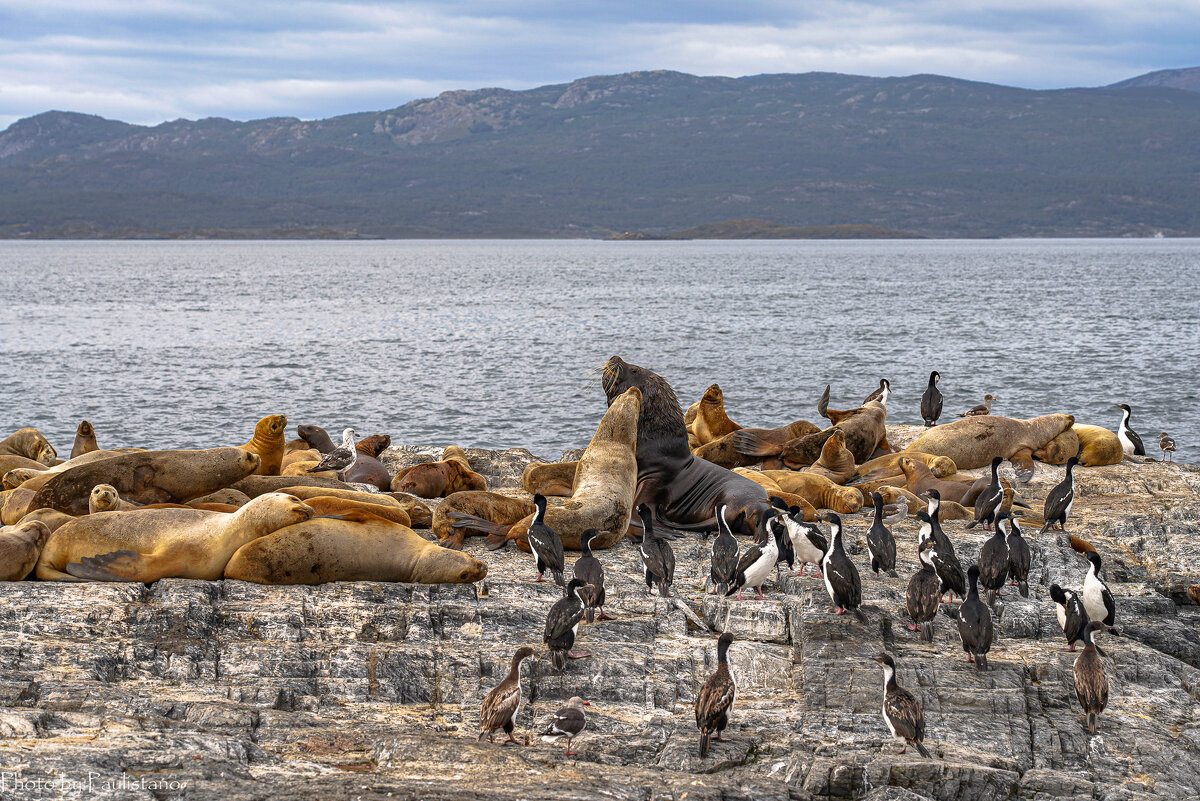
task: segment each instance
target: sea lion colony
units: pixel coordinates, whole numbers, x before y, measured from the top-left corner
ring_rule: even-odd
[[[1064,530],[1074,502],[1070,468],[1137,459],[1126,405],[1120,434],[1059,414],[1018,421],[977,410],[950,425],[936,426],[941,404],[923,401],[921,413],[929,430],[901,452],[889,446],[886,425],[889,384],[886,380],[859,406],[842,411],[828,409],[828,387],[817,409],[831,424],[823,429],[802,419],[776,429],[743,428],[728,418],[716,384],[685,415],[668,383],[652,372],[613,357],[604,367],[602,382],[610,406],[579,463],[529,464],[522,483],[537,502],[489,491],[460,448],[448,446],[441,461],[389,474],[378,458],[390,442],[385,434],[365,438],[328,470],[337,447],[321,427],[299,426],[299,440],[285,441],[285,416],[264,416],[245,445],[196,451],[100,450],[94,428],[84,420],[66,462],[36,429],[24,428],[0,442],[5,490],[0,495],[0,557],[5,579],[152,581],[169,576],[285,584],[349,580],[471,583],[484,577],[487,565],[460,551],[466,535],[485,534],[490,549],[510,542],[533,554],[539,576],[549,570],[567,590],[548,615],[544,640],[560,669],[583,655],[572,650],[581,619],[604,615],[603,569],[590,550],[613,547],[627,535],[639,539],[648,592],[670,597],[674,562],[668,538],[721,529],[723,576],[720,581],[714,545],[713,583],[727,595],[761,589],[780,562],[815,562],[836,614],[859,610],[870,594],[842,543],[841,518],[869,505],[880,511],[869,540],[873,569],[896,562],[877,555],[879,532],[924,504],[917,543],[923,567],[910,583],[907,613],[913,630],[925,632],[946,592],[958,592],[971,615],[954,610],[968,659],[983,669],[991,642],[991,617],[1004,611],[994,596],[1008,577],[1021,588],[1029,568],[1019,520]],[[1100,574],[1102,559],[1085,541],[1071,537],[1072,546],[1087,555],[1089,570],[1080,592],[1051,588],[1068,644],[1086,643],[1074,677],[1077,695],[1093,734],[1108,694],[1094,634],[1114,630],[1115,604]],[[718,646],[718,670],[696,698],[702,753],[720,739],[736,700],[736,688],[725,658],[734,634],[728,631]],[[894,663],[881,657],[885,670],[885,722],[892,735],[925,751],[920,701],[896,684]],[[971,574],[971,591],[940,525],[946,519],[968,519],[995,529]],[[481,737],[501,727],[510,734],[521,699],[519,650],[501,697],[486,700]],[[1018,490],[1038,461],[1060,464],[1069,461],[1065,479],[1047,496],[1041,515]],[[1017,486],[993,469],[991,480],[956,477],[958,467],[968,468],[1011,461]],[[586,549],[569,583],[562,547]],[[986,572],[989,604],[980,604],[975,585]],[[434,512],[406,491],[441,500]],[[562,713],[582,732],[582,709]],[[429,526],[443,548],[412,531]],[[755,543],[739,550],[734,532],[752,536]],[[547,505],[544,495],[567,498]],[[682,600],[672,602],[694,618]],[[761,462],[764,471],[742,469]]]

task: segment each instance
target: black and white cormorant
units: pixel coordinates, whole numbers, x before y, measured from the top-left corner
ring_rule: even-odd
[[[727,591],[726,597],[737,593],[738,600],[742,600],[742,591],[746,588],[755,588],[759,601],[764,599],[761,586],[774,571],[778,558],[778,548],[771,521],[776,517],[775,512],[768,512],[763,514],[756,533],[756,542],[741,553],[733,583]]]
[[[971,528],[980,523],[984,523],[986,529],[990,529],[1004,498],[1004,489],[1000,481],[998,471],[1003,458],[998,456],[992,459],[991,466],[991,481],[979,494],[976,498],[974,506],[975,515],[973,520],[967,524],[967,528]]]
[[[726,517],[727,505],[723,503],[717,505],[715,512],[719,532],[711,546],[711,558],[710,575],[711,585],[710,592],[724,596],[733,583],[738,566],[739,545],[737,540],[733,535]]]
[[[1125,456],[1145,456],[1145,450],[1141,438],[1132,429],[1129,425],[1131,414],[1131,408],[1126,404],[1122,403],[1115,406],[1123,411],[1121,422],[1118,431],[1118,436]]]
[[[906,592],[906,610],[914,622],[907,624],[910,631],[920,631],[922,641],[933,642],[933,623],[940,603],[941,591],[941,579],[937,576],[932,559],[933,544],[931,540],[924,540],[918,543],[918,557],[921,567],[910,579]]]
[[[828,550],[828,542],[817,525],[804,521],[802,511],[797,507],[792,507],[784,518],[784,522],[791,540],[795,558],[799,565],[799,569],[794,575],[804,576],[805,565],[812,563],[817,571],[817,578],[821,577],[821,564],[825,554]]]
[[[909,745],[914,745],[925,758],[932,758],[923,744],[925,730],[925,723],[921,706],[913,694],[898,685],[895,679],[895,662],[888,654],[880,654],[877,659],[883,667],[884,681],[884,696],[882,706],[883,717],[893,738],[904,740],[905,745],[899,753],[904,753]]]
[[[673,550],[669,543],[662,539],[654,536],[653,521],[653,513],[646,504],[641,504],[636,508],[643,525],[643,539],[639,546],[639,551],[643,564],[643,571],[649,594],[652,587],[657,587],[661,598],[669,596],[675,570],[675,558]]]
[[[590,624],[594,622],[598,613],[600,620],[608,619],[603,610],[606,597],[603,566],[591,551],[590,542],[600,533],[594,528],[589,528],[579,537],[582,554],[573,564],[573,576],[585,582],[587,593],[580,592],[585,599],[585,619]]]
[[[1069,645],[1068,651],[1075,651],[1075,644],[1083,639],[1083,632],[1090,621],[1082,601],[1078,594],[1072,591],[1065,590],[1057,584],[1052,584],[1049,589],[1050,595],[1056,606],[1056,614],[1058,622]]]
[[[857,569],[844,550],[842,542],[842,525],[840,517],[836,513],[828,512],[823,517],[830,525],[830,541],[829,548],[822,561],[824,581],[833,606],[834,613],[843,615],[847,611],[852,611],[861,622],[865,622],[866,618],[860,607],[862,599],[860,578]]]
[[[964,574],[952,543],[942,530],[938,518],[930,516],[926,510],[919,510],[917,516],[921,523],[921,528],[918,535],[918,541],[929,539],[933,544],[931,560],[941,581],[941,591],[943,595],[949,592],[964,598],[966,593],[966,583]],[[935,513],[940,507],[940,498],[936,497],[931,489],[930,494],[930,504],[935,507]]]
[[[931,371],[928,386],[921,399],[920,410],[926,427],[936,426],[942,412],[943,398],[937,386],[940,380],[940,374],[936,371]]]
[[[562,542],[558,533],[552,528],[544,523],[547,501],[544,495],[536,494],[533,499],[535,506],[535,515],[528,528],[528,542],[535,561],[537,577],[529,581],[543,582],[543,574],[548,570],[552,572],[555,582],[560,586],[565,586],[564,576],[565,560]]]
[[[882,494],[873,491],[872,496],[875,510],[872,524],[866,535],[866,539],[871,560],[871,569],[877,575],[883,570],[891,576],[895,577],[896,555],[896,543],[895,538],[885,524],[884,519]]]
[[[555,602],[548,611],[543,640],[550,650],[555,668],[561,671],[565,669],[568,659],[588,658],[589,654],[572,651],[579,624],[583,617],[585,604],[580,592],[585,585],[579,578],[573,578],[566,585],[564,596]]]
[[[876,400],[886,407],[890,396],[890,380],[881,377],[879,385],[863,402],[863,405]]]
[[[968,571],[969,590],[967,596],[958,611],[958,626],[963,649],[967,654],[967,661],[975,663],[977,670],[987,670],[987,654],[990,650],[994,636],[992,616],[989,607],[979,600],[978,583],[980,572],[978,566],[972,565]]]
[[[700,733],[699,755],[703,760],[709,749],[710,741],[724,741],[720,733],[726,728],[736,700],[736,685],[728,666],[727,653],[733,638],[732,633],[726,632],[719,637],[717,645],[718,668],[707,680],[697,695],[695,705],[696,722]]]
[[[982,543],[978,560],[978,570],[980,582],[986,592],[986,602],[989,607],[993,607],[997,596],[1004,587],[1008,577],[1009,556],[1006,538],[1006,531],[1008,524],[1008,515],[1002,511],[996,521],[995,532]]]
[[[1060,530],[1065,530],[1065,523],[1068,519],[1072,509],[1074,497],[1073,471],[1079,460],[1076,456],[1072,456],[1066,463],[1065,475],[1062,481],[1051,489],[1047,496],[1044,506],[1044,524],[1037,534],[1041,535],[1057,524]]]
[[[1084,579],[1082,591],[1082,600],[1090,621],[1099,621],[1110,627],[1115,624],[1115,602],[1112,594],[1106,584],[1100,576],[1101,564],[1101,557],[1096,551],[1089,551],[1084,555],[1091,565]]]
[[[1084,649],[1075,660],[1073,672],[1077,698],[1086,717],[1088,732],[1093,735],[1097,734],[1098,716],[1106,708],[1109,691],[1106,673],[1101,657],[1106,654],[1094,641],[1095,634],[1108,628],[1103,623],[1096,621],[1091,621],[1084,630]]]

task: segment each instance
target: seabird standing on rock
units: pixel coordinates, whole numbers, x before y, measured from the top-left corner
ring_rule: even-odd
[[[977,496],[974,507],[975,517],[966,527],[972,528],[981,522],[985,524],[985,528],[990,530],[1004,498],[1004,489],[999,478],[999,466],[1004,461],[1002,457],[997,456],[992,459],[991,466],[991,481]]]
[[[1009,530],[1006,537],[1006,541],[1009,557],[1009,572],[1011,583],[1017,586],[1022,597],[1029,597],[1028,576],[1031,564],[1031,551],[1019,527],[1020,514],[1015,509],[1008,517]]]
[[[1100,657],[1106,655],[1094,642],[1095,634],[1107,628],[1102,622],[1092,621],[1085,628],[1083,636],[1085,646],[1074,663],[1074,682],[1077,698],[1086,717],[1088,730],[1091,735],[1097,734],[1098,715],[1107,707],[1109,689],[1105,670]]]
[[[1068,651],[1075,651],[1075,643],[1083,639],[1083,632],[1090,621],[1082,601],[1077,593],[1070,591],[1066,591],[1057,584],[1052,584],[1049,589],[1051,597],[1056,605],[1057,619],[1069,645]]]
[[[932,520],[939,520],[940,510],[940,491],[930,488],[924,494],[927,501],[926,515]]]
[[[604,582],[604,570],[602,565],[592,552],[590,543],[599,533],[597,529],[589,528],[579,537],[582,554],[573,564],[573,577],[586,583],[587,599],[585,606],[585,620],[590,624],[594,622],[598,610],[600,620],[608,619],[603,610],[606,596]]]
[[[958,627],[964,651],[968,654],[967,661],[975,663],[977,671],[987,670],[987,654],[990,650],[994,636],[992,616],[988,606],[980,601],[978,593],[978,584],[980,572],[978,566],[972,565],[968,571],[969,590],[966,598],[958,610]]]
[[[742,592],[745,587],[756,589],[758,600],[765,600],[761,586],[774,570],[778,557],[778,549],[771,525],[775,514],[764,514],[756,535],[756,542],[742,553],[737,568],[734,582],[726,592],[726,596],[733,595],[736,591],[738,600],[742,600]]]
[[[932,560],[933,543],[929,540],[922,540],[918,546],[918,557],[921,567],[910,579],[906,592],[906,608],[913,622],[906,625],[910,631],[920,631],[922,641],[933,642],[933,623],[939,606],[941,594],[941,581],[937,575]]]
[[[549,648],[556,668],[561,671],[565,669],[568,659],[588,658],[589,654],[572,651],[579,624],[583,617],[585,605],[580,592],[585,585],[579,578],[573,578],[567,584],[564,596],[555,602],[548,611],[544,634],[544,641]]]
[[[520,682],[520,669],[523,661],[534,654],[533,647],[523,646],[517,650],[512,659],[509,673],[501,682],[486,695],[481,705],[479,726],[480,725],[479,741],[487,736],[490,742],[494,742],[494,730],[502,728],[509,737],[504,743],[517,742],[513,735],[514,721],[519,713],[523,700]]]
[[[1073,469],[1080,462],[1077,457],[1073,456],[1067,461],[1065,475],[1063,480],[1051,489],[1047,496],[1044,506],[1044,524],[1037,534],[1042,535],[1055,525],[1065,532],[1065,524],[1071,513],[1074,497],[1073,480]]]
[[[542,732],[542,740],[546,742],[556,742],[565,736],[567,740],[565,756],[576,756],[570,750],[573,739],[579,736],[586,727],[586,717],[583,707],[590,706],[589,702],[583,701],[581,697],[576,696],[569,699],[567,705],[556,712],[546,730]]]
[[[876,400],[886,407],[890,394],[890,380],[881,377],[879,387],[875,390],[863,401],[863,405]]]
[[[823,517],[830,525],[830,544],[822,562],[824,581],[833,606],[833,612],[839,615],[851,610],[861,623],[867,621],[860,607],[862,600],[860,578],[857,569],[844,550],[842,542],[842,525],[840,517],[836,513],[828,512]]]
[[[786,516],[786,510],[782,510],[779,514],[771,516],[768,522],[768,527],[774,536],[777,549],[776,568],[785,563],[789,572],[794,569],[795,561],[795,553],[787,527],[783,521]]]
[[[883,516],[883,499],[880,493],[873,491],[872,496],[876,513],[866,536],[866,540],[871,558],[871,569],[877,576],[880,571],[885,571],[891,576],[895,577],[896,555],[896,540],[884,523]]]
[[[346,474],[356,463],[358,456],[358,452],[355,446],[355,441],[358,435],[352,428],[346,428],[343,432],[342,444],[324,455],[318,464],[306,472],[313,473],[333,470],[339,475],[340,479],[344,481]]]
[[[1173,454],[1176,450],[1176,444],[1173,438],[1170,437],[1167,432],[1161,432],[1158,438],[1160,448],[1163,453],[1163,461],[1168,461],[1168,454]],[[1173,462],[1173,455],[1169,460]]]
[[[653,513],[644,502],[637,507],[637,512],[643,523],[643,539],[638,549],[642,559],[644,575],[649,593],[652,587],[657,586],[660,597],[669,597],[675,568],[675,558],[673,550],[669,543],[662,539],[654,536],[653,521]]]
[[[884,681],[884,697],[882,707],[882,714],[893,739],[903,739],[906,745],[899,753],[903,754],[909,745],[914,745],[925,758],[932,758],[923,744],[925,729],[925,722],[920,704],[912,694],[898,685],[895,679],[895,664],[892,658],[886,654],[880,654],[877,659],[883,667]]]
[[[730,632],[724,632],[718,640],[717,647],[718,668],[707,680],[696,697],[695,708],[696,720],[700,735],[699,755],[702,760],[709,750],[710,741],[724,741],[720,734],[728,725],[729,715],[732,711],[736,700],[736,685],[728,666],[727,653],[734,636]]]
[[[990,414],[992,402],[998,399],[996,396],[989,394],[984,394],[984,402],[973,407],[967,411],[958,415],[961,418],[969,416],[982,416]]]
[[[1115,623],[1115,600],[1106,584],[1100,576],[1101,564],[1101,557],[1096,551],[1089,551],[1084,555],[1090,564],[1089,570],[1084,579],[1082,594],[1082,598],[1086,612],[1090,621],[1100,621],[1111,628]]]
[[[965,598],[966,590],[966,581],[960,563],[956,556],[953,544],[941,529],[940,522],[936,516],[931,517],[925,510],[921,510],[916,514],[922,525],[917,537],[919,542],[928,539],[933,542],[931,560],[941,581],[940,594],[951,593]],[[940,499],[935,490],[930,490],[930,505],[934,507],[935,515],[940,506]]]
[[[1129,425],[1131,414],[1131,409],[1126,403],[1116,404],[1116,407],[1122,409],[1123,413],[1121,422],[1118,431],[1118,437],[1125,455],[1130,456],[1134,455],[1145,456],[1145,451],[1142,441],[1136,432],[1131,429]]]
[[[943,398],[937,386],[940,380],[940,374],[936,371],[931,371],[928,386],[922,397],[920,408],[925,427],[935,426],[942,412]]]
[[[711,547],[711,565],[710,570],[711,592],[724,596],[733,583],[737,573],[739,546],[738,541],[733,535],[726,517],[727,505],[722,503],[717,505],[715,513],[719,532]]]
[[[547,501],[544,495],[536,494],[533,499],[536,509],[534,517],[528,528],[527,536],[529,545],[535,559],[537,578],[528,581],[542,582],[544,571],[550,570],[558,586],[564,586],[564,576],[565,560],[561,538],[556,531],[544,523]]]
[[[996,522],[995,531],[981,546],[978,561],[978,570],[980,582],[986,591],[986,601],[989,608],[994,607],[996,598],[1005,585],[1008,577],[1009,557],[1005,534],[1008,521],[1006,513],[1001,512]]]
[[[796,559],[799,564],[799,569],[794,575],[803,576],[806,564],[812,563],[817,569],[816,578],[822,578],[821,563],[828,548],[828,542],[817,526],[803,520],[803,514],[798,507],[792,507],[784,518],[784,522],[791,540]]]

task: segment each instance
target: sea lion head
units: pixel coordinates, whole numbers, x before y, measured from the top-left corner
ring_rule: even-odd
[[[117,489],[110,484],[99,484],[93,487],[89,497],[89,511],[93,513],[116,510],[119,506],[120,500]]]
[[[288,422],[286,415],[269,415],[260,419],[255,426],[255,435],[273,439],[282,436]]]
[[[390,436],[385,434],[376,434],[364,438],[356,444],[356,448],[361,452],[377,458],[391,443]]]
[[[260,495],[244,505],[235,514],[254,517],[261,516],[270,522],[269,530],[273,531],[286,526],[304,522],[315,516],[315,510],[300,499],[286,493],[274,492]]]
[[[17,488],[22,484],[40,473],[40,471],[29,468],[15,468],[4,474],[2,481],[4,490],[9,490]]]
[[[237,457],[240,462],[243,463],[243,468],[247,471],[247,476],[257,470],[261,462],[261,458],[258,454],[248,451],[240,451]]]
[[[326,439],[328,435],[321,426],[306,424],[297,426],[297,436],[314,447],[322,438],[322,434]]]
[[[702,403],[715,404],[723,404],[723,392],[718,384],[714,383],[707,388],[702,398]]]
[[[603,367],[602,382],[609,406],[630,388],[638,388],[641,393],[641,412],[638,424],[638,442],[657,440],[673,440],[686,450],[687,434],[683,413],[673,389],[664,379],[650,370],[627,363],[617,356],[612,356]]]
[[[78,424],[76,435],[80,437],[90,437],[94,436],[94,430],[92,425],[89,421],[85,420]]]

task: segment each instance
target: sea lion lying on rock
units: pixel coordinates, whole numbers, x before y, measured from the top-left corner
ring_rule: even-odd
[[[487,490],[486,481],[483,476],[473,471],[463,450],[456,446],[450,446],[444,449],[441,461],[418,464],[399,471],[392,480],[390,488],[394,491],[405,492],[424,498],[445,497],[456,492]]]
[[[570,498],[560,505],[548,506],[544,522],[560,535],[564,548],[579,549],[579,537],[590,528],[598,531],[589,544],[592,549],[606,549],[617,543],[628,529],[639,477],[635,449],[638,438],[639,418],[643,409],[643,393],[633,386],[613,398],[578,465]],[[495,513],[518,508],[508,498],[491,493],[470,491],[450,495],[439,505],[434,517],[434,531],[447,547],[461,547],[462,538],[456,532],[476,531],[488,534],[490,548],[501,547],[508,539],[517,540],[518,547],[528,550],[527,533],[534,516],[532,507],[515,520]],[[474,510],[481,507],[488,515],[481,518]],[[684,439],[680,414],[680,440]],[[495,499],[480,498],[493,494]]]
[[[57,452],[37,428],[27,427],[17,431],[0,441],[0,454],[6,454],[24,457],[47,466],[53,465],[57,459]]]
[[[245,580],[262,584],[317,584],[334,581],[383,581],[424,583],[465,583],[477,581],[486,576],[488,566],[469,555],[444,548],[423,539],[406,526],[360,511],[350,511],[336,517],[318,517],[288,526],[242,546],[229,560],[224,573],[225,578]]]
[[[1120,464],[1124,457],[1123,449],[1117,434],[1103,427],[1077,423],[1071,427],[1081,443],[1078,455],[1080,464],[1087,467]]]
[[[4,473],[2,481],[4,490],[9,490],[17,488],[41,473],[42,471],[29,468],[15,468]]]
[[[701,446],[693,450],[694,455],[729,469],[748,466],[760,461],[763,457],[751,456],[740,453],[735,446],[733,438],[736,432],[731,433]],[[798,420],[775,429],[745,428],[739,430],[754,436],[760,441],[776,445],[782,445],[793,439],[821,431],[817,426],[806,420]],[[782,466],[776,458],[776,466]]]
[[[852,455],[855,463],[865,462],[871,459],[880,448],[887,448],[886,431],[886,407],[878,401],[872,401],[854,409],[843,411],[830,410],[831,420],[837,418],[835,425],[817,433],[805,435],[780,444],[772,443],[744,429],[730,435],[734,447],[742,454],[759,458],[778,456],[786,467],[797,470],[812,464],[820,458],[824,445],[835,430],[840,430],[844,438],[844,446]]]
[[[1063,465],[1072,457],[1079,453],[1081,444],[1077,434],[1072,426],[1057,436],[1042,448],[1033,451],[1033,458],[1044,463],[1056,465]]]
[[[287,526],[310,519],[314,510],[292,495],[272,493],[257,497],[233,513],[172,508],[139,510],[135,512],[106,512],[77,518],[58,529],[44,547],[37,565],[37,577],[46,580],[86,580],[151,582],[167,577],[218,580],[233,553],[243,545]]]
[[[856,488],[839,486],[824,475],[815,472],[780,470],[769,470],[762,473],[776,482],[782,490],[802,497],[816,509],[827,509],[840,514],[849,514],[859,511],[863,505],[861,493]]]
[[[384,492],[391,490],[392,475],[377,457],[390,445],[390,437],[385,434],[375,434],[359,440],[355,445],[358,455],[355,464],[347,471],[344,480],[348,483],[359,483],[371,485]]]
[[[1008,460],[1023,470],[1032,469],[1033,452],[1044,448],[1053,440],[1073,425],[1074,417],[1066,414],[1052,414],[1026,420],[990,415],[969,417],[929,429],[922,433],[906,450],[945,456],[952,459],[961,471],[986,466],[997,456]]]
[[[108,484],[99,484],[94,487],[89,496],[88,514],[112,511],[128,511],[141,508],[139,504],[134,504],[120,498],[119,494],[115,487]]]
[[[36,564],[43,548],[51,535],[51,530],[46,523],[36,520],[27,520],[18,525],[0,529],[0,581],[20,581],[27,577]]]

